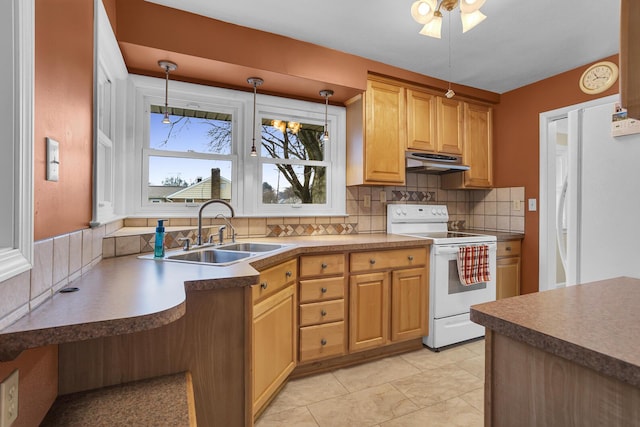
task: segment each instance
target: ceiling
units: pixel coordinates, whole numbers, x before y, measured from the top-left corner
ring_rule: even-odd
[[[442,39],[438,40],[418,34],[421,27],[410,15],[411,0],[269,0],[220,1],[200,0],[147,0],[155,3],[239,25],[285,36],[356,55],[433,77],[498,93],[502,93],[595,61],[617,53],[619,49],[619,26],[620,2],[597,0],[487,0],[481,9],[488,18],[469,32],[462,35],[458,9],[444,13]],[[451,65],[449,68],[449,46],[451,46]]]

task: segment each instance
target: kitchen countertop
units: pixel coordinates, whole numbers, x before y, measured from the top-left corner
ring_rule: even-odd
[[[638,319],[638,308],[640,304],[640,279],[622,277],[559,289],[504,299],[471,307],[471,320],[510,338],[543,350],[637,387],[640,387],[640,325]]]
[[[250,286],[258,282],[259,271],[293,257],[307,253],[385,249],[428,245],[432,241],[404,236],[381,234],[358,234],[354,235],[331,235],[281,238],[242,239],[238,241],[254,241],[292,244],[273,253],[227,266],[214,266],[140,259],[136,255],[103,260],[85,275],[67,286],[79,288],[78,292],[58,293],[38,307],[12,324],[0,331],[0,361],[12,360],[26,349],[51,344],[79,341],[107,336],[125,334],[158,327],[173,322],[185,314],[185,291],[209,290],[235,286]]]

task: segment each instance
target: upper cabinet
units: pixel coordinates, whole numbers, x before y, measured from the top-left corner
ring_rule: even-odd
[[[442,189],[491,188],[493,184],[492,147],[493,147],[492,124],[493,116],[491,107],[476,104],[464,103],[464,136],[463,161],[470,166],[470,170],[442,175]]]
[[[353,98],[346,103],[347,107],[347,186],[367,184],[387,185],[392,184],[404,184],[405,176],[405,162],[404,155],[406,144],[405,88],[385,79],[369,77],[367,91],[363,94]]]
[[[463,105],[460,101],[440,97],[428,92],[415,89],[407,89],[407,129],[408,137],[407,146],[409,150],[420,150],[429,152],[459,155],[463,154]]]
[[[453,154],[463,154],[463,103],[459,101],[441,97],[437,97],[437,140],[438,142],[437,151],[442,153]]]

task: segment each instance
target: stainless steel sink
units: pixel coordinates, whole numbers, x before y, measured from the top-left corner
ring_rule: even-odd
[[[235,262],[252,256],[252,253],[243,252],[229,251],[217,249],[210,249],[198,251],[182,253],[166,257],[166,260],[170,260],[201,263],[212,264],[226,264]]]
[[[273,251],[285,247],[285,245],[279,244],[258,243],[247,242],[243,243],[236,243],[219,246],[218,250],[232,251],[249,252],[260,252],[260,253]]]

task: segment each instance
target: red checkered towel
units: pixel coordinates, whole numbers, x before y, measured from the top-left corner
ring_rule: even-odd
[[[490,281],[489,260],[489,249],[488,245],[475,245],[471,246],[460,246],[457,259],[458,274],[462,285],[467,286],[479,283]]]

